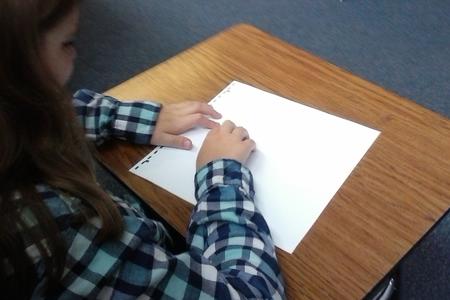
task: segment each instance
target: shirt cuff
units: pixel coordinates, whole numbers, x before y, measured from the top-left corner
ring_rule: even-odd
[[[126,140],[136,144],[149,144],[161,109],[160,104],[153,102],[136,101],[134,102],[120,102],[117,108],[117,114],[112,126],[112,135],[117,138]]]
[[[238,187],[239,190],[246,195],[248,199],[253,199],[254,195],[253,178],[251,172],[247,167],[235,160],[231,159],[219,159],[208,163],[198,171],[195,176],[195,183],[196,197],[197,201],[210,198],[211,197],[204,197],[210,190],[218,186],[232,185]]]

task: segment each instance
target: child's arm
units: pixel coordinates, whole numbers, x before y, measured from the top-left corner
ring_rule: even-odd
[[[138,144],[147,144],[160,145],[185,149],[190,149],[193,143],[181,134],[188,130],[197,126],[208,128],[215,127],[219,125],[209,118],[221,118],[220,114],[209,105],[201,102],[189,101],[173,104],[162,105],[151,101],[143,101],[123,102],[111,97],[100,94],[87,90],[81,90],[75,93],[73,101],[78,118],[85,130],[87,138],[95,141],[99,144],[110,137],[114,137]]]
[[[71,210],[78,205],[76,199],[48,189],[42,190],[42,195],[59,225],[68,249],[64,274],[59,287],[52,296],[57,299],[80,298],[136,299],[140,296],[158,299],[284,299],[284,289],[273,246],[266,223],[253,204],[253,185],[250,171],[235,160],[215,160],[201,169],[196,176],[196,183],[198,203],[194,209],[188,235],[189,251],[175,255],[164,248],[165,235],[164,230],[160,224],[145,217],[121,200],[117,202],[123,217],[124,231],[120,237],[100,244],[95,242],[100,224],[98,218],[93,218],[82,226],[70,226],[67,221],[75,212]],[[44,282],[42,269],[37,281]],[[38,271],[41,259],[34,258]]]
[[[149,144],[157,121],[160,110],[160,104],[153,102],[146,101],[132,102],[121,102],[114,98],[100,94],[87,90],[79,90],[74,95],[73,102],[77,116],[85,131],[87,138],[99,143],[111,137],[122,139],[138,144]]]
[[[191,246],[191,251],[200,255],[217,269],[217,275],[233,288],[215,296],[226,295],[232,298],[234,288],[241,297],[259,299],[277,299],[284,298],[284,288],[276,257],[275,250],[268,227],[264,219],[254,204],[254,195],[252,175],[248,169],[237,161],[225,159],[212,161],[196,173],[196,196],[198,201],[191,219],[189,230],[188,242]],[[229,298],[223,296],[223,300]]]

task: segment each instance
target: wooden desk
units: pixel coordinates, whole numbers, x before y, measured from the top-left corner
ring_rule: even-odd
[[[279,250],[278,256],[284,275],[289,299],[358,299],[364,296],[400,259],[450,206],[450,121],[407,100],[353,75],[319,58],[248,25],[238,25],[213,37],[108,91],[107,94],[123,99],[156,99],[164,103],[191,100],[209,101],[232,80],[239,80],[341,117],[346,118],[382,131],[381,135],[324,211],[313,227],[292,255]],[[111,143],[100,150],[100,159],[105,165],[179,231],[185,233],[192,206],[129,172],[128,169],[150,151],[151,147],[139,147],[118,143]]]

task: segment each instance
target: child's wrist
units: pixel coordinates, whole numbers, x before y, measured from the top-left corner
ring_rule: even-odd
[[[231,159],[220,159],[209,162],[198,170],[195,175],[195,180],[196,198],[201,199],[203,194],[212,188],[217,185],[233,185],[238,186],[245,193],[249,195],[249,197],[253,197],[254,193],[253,186],[253,178],[250,170],[238,161]]]

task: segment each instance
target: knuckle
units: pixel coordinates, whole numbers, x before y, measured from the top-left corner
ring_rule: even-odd
[[[238,126],[240,127],[236,127],[235,132],[240,135],[244,136],[248,135],[247,131],[244,127]]]
[[[256,144],[254,140],[249,138],[250,139],[248,139],[244,142],[247,142],[248,145],[252,147],[255,147],[256,145]]]
[[[227,120],[223,123],[225,123],[229,126],[231,127],[235,127],[235,125],[231,120]]]

